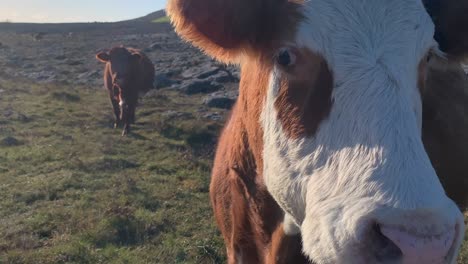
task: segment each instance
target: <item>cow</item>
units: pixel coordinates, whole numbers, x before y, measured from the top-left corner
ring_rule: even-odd
[[[240,94],[219,140],[211,178],[210,195],[216,221],[225,241],[228,263],[307,263],[328,264],[399,263],[403,264],[442,263],[455,263],[464,234],[464,218],[459,206],[465,206],[467,201],[468,141],[468,82],[458,62],[468,55],[468,1],[463,0],[168,0],[167,11],[178,34],[209,55],[224,63],[239,64],[241,68]]]
[[[135,123],[135,111],[138,99],[139,93],[147,91],[153,87],[155,72],[154,66],[150,59],[139,50],[122,46],[113,48],[108,52],[101,52],[96,55],[97,60],[105,63],[104,78],[104,84],[108,91],[115,116],[115,120],[114,129],[123,125],[123,129],[122,136],[128,135],[130,128],[130,124]]]

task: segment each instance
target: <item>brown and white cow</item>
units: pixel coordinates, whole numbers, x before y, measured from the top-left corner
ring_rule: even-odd
[[[138,99],[139,92],[143,92],[153,88],[155,72],[154,66],[150,59],[140,51],[135,49],[122,47],[114,47],[108,52],[101,52],[96,55],[97,60],[105,63],[104,80],[105,87],[108,89],[109,94],[115,116],[115,128],[124,125],[122,135],[127,135],[130,129],[130,124],[134,123],[135,119],[135,111]]]
[[[466,75],[454,74],[458,82],[454,88],[449,78],[454,72],[431,76],[432,57],[441,55],[439,43],[450,60],[462,58],[468,53],[468,0],[456,0],[357,0],[170,0],[167,9],[178,34],[221,61],[241,64],[242,70],[239,97],[219,142],[213,172],[210,192],[216,219],[225,241],[229,263],[302,263],[333,264],[400,263],[404,264],[441,263],[454,263],[464,234],[463,214],[449,196],[456,198],[460,205],[466,204],[468,160],[467,154],[468,110],[462,103],[468,102]],[[437,173],[447,187],[447,197]]]

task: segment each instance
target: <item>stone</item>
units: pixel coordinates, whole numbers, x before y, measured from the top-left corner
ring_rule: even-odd
[[[209,80],[220,83],[236,83],[240,80],[228,72],[224,71],[220,71],[215,75],[210,77]]]
[[[15,138],[10,136],[8,137],[7,137],[1,140],[0,143],[1,146],[10,147],[16,146],[20,145],[20,142]]]
[[[154,87],[157,89],[163,88],[170,87],[176,84],[180,84],[180,81],[173,80],[169,78],[166,74],[162,73],[164,74],[158,74],[155,76]]]
[[[215,112],[216,113],[210,113],[206,114],[203,116],[204,118],[209,119],[215,121],[219,121],[223,119],[223,118],[219,113]]]
[[[205,103],[208,107],[224,109],[231,109],[235,102],[235,100],[227,97],[210,97],[206,99],[205,98]]]
[[[190,65],[192,66],[183,72],[182,72],[181,76],[186,79],[191,79],[195,78],[200,79],[204,79],[211,76],[215,74],[219,71],[219,67],[212,65],[214,64],[210,62],[206,62],[201,64],[195,65]],[[185,64],[189,63],[185,59],[184,64]]]
[[[212,76],[217,75],[215,74],[219,73],[220,69],[216,67],[213,67],[207,71],[202,73],[197,76],[198,79],[205,79]]]
[[[181,87],[181,89],[184,93],[188,95],[201,94],[206,94],[214,92],[219,90],[223,88],[224,87],[220,84],[215,82],[209,81],[190,81]]]

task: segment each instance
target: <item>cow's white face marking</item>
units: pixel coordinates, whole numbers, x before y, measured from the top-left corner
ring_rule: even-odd
[[[327,119],[322,121],[314,136],[295,139],[288,137],[279,121],[275,103],[280,87],[281,69],[277,66],[271,74],[270,83],[261,120],[264,130],[264,178],[269,191],[288,215],[289,230],[294,230],[294,224],[301,229],[305,253],[319,264],[338,263],[382,263],[367,251],[370,246],[366,240],[372,223],[394,226],[401,226],[426,235],[439,234],[450,231],[455,225],[459,228],[452,251],[456,251],[461,243],[463,232],[463,216],[453,202],[447,198],[422,144],[421,135],[422,105],[418,87],[418,65],[428,51],[436,45],[433,39],[434,27],[420,0],[315,0],[305,2],[302,10],[305,17],[299,28],[295,44],[299,48],[305,48],[323,56],[333,74],[334,84],[332,97],[333,105]],[[452,255],[448,262],[455,262]],[[431,219],[426,222],[420,219]]]

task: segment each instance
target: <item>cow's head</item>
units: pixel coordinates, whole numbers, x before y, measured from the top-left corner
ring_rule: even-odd
[[[130,88],[129,85],[133,77],[133,72],[137,67],[135,66],[141,58],[141,55],[137,53],[133,53],[124,47],[114,47],[108,52],[101,52],[96,55],[96,58],[100,61],[105,63],[109,63],[110,69],[110,73],[112,77],[112,82],[115,88],[121,90],[125,90]]]
[[[268,190],[285,212],[285,224],[288,232],[301,232],[304,253],[317,263],[454,263],[463,235],[464,226],[462,213],[446,195],[431,164],[421,139],[422,116],[421,91],[424,87],[426,68],[433,54],[440,54],[435,34],[450,55],[461,56],[467,53],[468,38],[458,36],[451,25],[460,28],[468,24],[466,12],[458,12],[468,7],[467,1],[456,0],[437,1],[443,12],[434,13],[434,1],[425,4],[433,8],[427,9],[421,0],[235,0],[170,0],[168,11],[179,34],[221,61],[241,64],[243,68],[241,85],[263,90],[265,95],[261,118],[258,122],[263,130],[263,177]],[[457,9],[457,18],[450,16],[450,9]],[[427,10],[431,10],[434,21]]]

